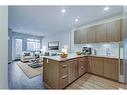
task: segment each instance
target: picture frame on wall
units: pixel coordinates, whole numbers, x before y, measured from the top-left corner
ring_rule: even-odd
[[[59,50],[59,41],[54,41],[52,42],[48,42],[48,50]]]

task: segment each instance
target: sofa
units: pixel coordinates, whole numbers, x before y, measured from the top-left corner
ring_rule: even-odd
[[[28,52],[24,51],[26,52],[22,52],[20,56],[20,60],[23,62],[27,62],[33,60],[35,60],[35,56],[34,52]]]

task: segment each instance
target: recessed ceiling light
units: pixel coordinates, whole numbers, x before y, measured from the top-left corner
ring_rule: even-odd
[[[80,20],[77,18],[76,17],[75,22],[78,22]]]
[[[64,13],[66,12],[66,9],[62,9],[61,12]]]
[[[105,7],[104,10],[105,11],[109,10],[110,7]]]

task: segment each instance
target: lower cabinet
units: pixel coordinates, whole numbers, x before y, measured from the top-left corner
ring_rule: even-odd
[[[103,76],[103,58],[99,57],[88,57],[88,60],[87,63],[88,61],[87,66],[87,72],[88,72],[99,75]]]
[[[96,72],[95,71],[95,67],[92,60],[92,57],[88,57],[87,64],[87,72],[92,73]]]
[[[68,62],[66,60],[65,62],[61,62],[59,65],[59,88],[62,88],[68,85]]]
[[[86,66],[87,58],[85,57],[81,57],[83,58],[78,58],[77,62],[78,60],[78,76],[80,76],[84,74],[85,72],[86,74]]]
[[[68,60],[68,82],[71,83],[73,81],[78,78],[78,66],[77,59],[70,59],[72,60]]]
[[[106,77],[114,80],[118,80],[118,66],[119,60],[117,59],[104,58],[104,77]]]
[[[104,68],[103,63],[103,58],[101,57],[92,57],[91,61],[92,67],[92,73],[102,76],[103,76],[103,66]]]
[[[119,60],[114,58],[109,58],[99,57],[95,57],[91,56],[93,57],[88,57],[87,66],[87,72],[102,76],[106,77],[107,78],[113,79],[114,80],[118,80],[118,68]]]
[[[64,61],[58,61],[45,58],[44,57],[43,70],[43,78],[44,84],[48,85],[46,86],[55,89],[60,89],[64,88],[75,80],[77,79],[86,72],[89,72],[98,75],[106,77],[114,80],[118,80],[118,68],[119,60],[114,58],[109,58],[99,57],[90,56],[86,57],[79,57],[72,59]]]

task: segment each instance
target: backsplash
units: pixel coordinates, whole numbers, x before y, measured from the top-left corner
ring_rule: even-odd
[[[96,55],[100,55],[104,56],[108,54],[110,56],[114,56],[118,57],[119,56],[119,43],[95,43],[93,44],[86,44],[74,45],[73,51],[82,50],[82,47],[89,47],[93,49],[91,50],[96,50]],[[121,51],[121,58],[123,55],[123,48],[120,49]]]

